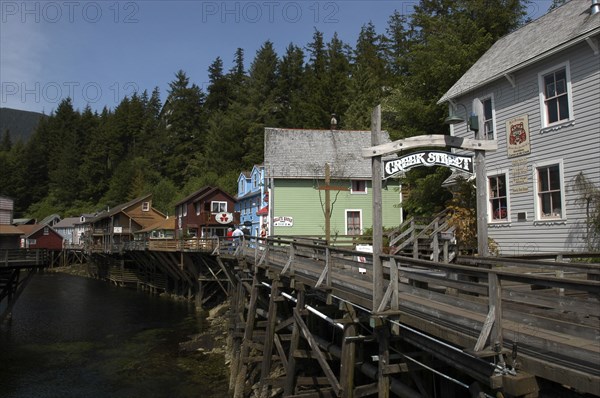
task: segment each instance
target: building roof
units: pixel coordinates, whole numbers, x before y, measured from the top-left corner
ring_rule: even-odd
[[[73,228],[75,224],[79,224],[80,222],[80,217],[66,217],[52,227],[55,228]]]
[[[592,0],[570,0],[570,1],[498,40],[443,96],[437,103],[445,102],[512,73],[542,59],[550,56],[561,50],[572,46],[600,33],[600,13],[591,16],[590,9]]]
[[[175,230],[176,225],[175,224],[176,220],[173,216],[172,218],[168,218],[152,225],[152,226],[145,228],[135,232],[136,234],[141,233],[145,233],[150,232],[156,230]]]
[[[48,225],[44,224],[32,224],[30,225],[21,225],[17,227],[26,238],[33,235],[34,234],[40,230],[44,228],[48,228],[53,231],[54,231],[55,234],[60,235],[54,229],[54,228]]]
[[[3,236],[11,235],[15,235],[19,236],[23,234],[23,233],[19,227],[13,225],[1,224],[0,225],[0,235],[5,235]]]
[[[195,203],[200,201],[216,192],[218,192],[226,196],[231,200],[235,202],[236,200],[234,197],[221,189],[217,187],[205,186],[199,190],[189,195],[185,198],[176,203],[175,206],[190,202],[191,201]]]
[[[53,224],[53,225],[60,221],[61,219],[60,215],[56,214],[52,214],[50,215],[49,215],[40,221],[39,225],[40,224],[44,225]]]
[[[35,223],[35,219],[31,218],[16,218],[14,219],[12,224],[15,225],[34,224]]]
[[[298,178],[302,179],[317,178],[324,178],[325,163],[330,163],[331,178],[359,178],[364,179],[371,178],[371,160],[363,158],[360,153],[362,149],[371,146],[371,131],[327,130],[314,130],[265,128],[265,160],[264,165],[267,178]],[[390,142],[389,134],[385,131],[381,131],[380,144]]]
[[[121,212],[125,212],[129,208],[138,203],[150,198],[153,194],[147,194],[147,195],[137,198],[125,203],[117,205],[110,209],[99,212],[96,216],[89,220],[89,222],[95,222],[101,219],[112,216]]]
[[[207,192],[214,189],[213,187],[209,186],[205,186],[190,194],[181,200],[174,204],[177,206],[188,202],[193,198],[200,195],[204,195]]]

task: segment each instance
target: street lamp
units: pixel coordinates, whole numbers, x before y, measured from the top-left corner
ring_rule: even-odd
[[[444,123],[449,125],[458,124],[466,121],[456,113],[456,108],[459,106],[463,108],[466,116],[468,113],[466,106],[460,103],[454,104],[451,103],[451,107],[449,116],[445,118]],[[472,113],[467,119],[467,126],[472,132],[473,130],[476,134],[479,130],[479,119],[477,115]]]

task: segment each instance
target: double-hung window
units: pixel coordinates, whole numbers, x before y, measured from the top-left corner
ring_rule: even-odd
[[[360,235],[362,231],[362,223],[361,210],[346,210],[346,235]]]
[[[490,218],[492,222],[508,221],[508,195],[506,174],[501,174],[489,177],[488,176],[489,188],[489,200]]]
[[[535,171],[536,175],[537,214],[537,218],[542,220],[547,219],[559,219],[564,218],[563,201],[563,187],[561,173],[561,168],[560,164],[549,164],[536,167]]]
[[[214,213],[227,212],[227,202],[223,201],[212,201],[211,204],[211,213]]]
[[[540,74],[541,96],[542,115],[543,115],[542,123],[543,127],[547,127],[567,121],[573,118],[572,114],[570,84],[570,77],[569,66],[568,63],[555,68]]]
[[[366,194],[367,192],[367,188],[366,181],[364,180],[352,180],[351,183],[351,193],[354,194],[358,193],[361,194]]]

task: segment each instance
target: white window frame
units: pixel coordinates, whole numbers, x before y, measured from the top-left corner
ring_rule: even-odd
[[[357,212],[359,213],[360,221],[360,231],[359,235],[363,235],[363,218],[362,209],[345,209],[344,215],[345,215],[344,219],[345,227],[345,235],[349,235],[348,232],[348,213],[351,212]],[[352,236],[356,236],[358,235],[354,235]]]
[[[573,121],[574,120],[572,87],[571,82],[570,67],[569,60],[544,70],[538,73],[538,79],[539,97],[540,107],[541,123],[542,129],[556,126]],[[548,114],[545,99],[545,88],[544,77],[551,73],[561,70],[561,69],[565,69],[566,85],[566,93],[567,93],[569,117],[568,118],[551,123],[548,122]]]
[[[252,182],[252,189],[256,189],[259,187],[259,183],[260,177],[258,172],[254,172],[256,173],[253,173],[251,178]]]
[[[245,192],[245,179],[243,178],[241,178],[238,183],[238,196],[242,196]]]
[[[498,170],[492,173],[487,173],[486,184],[487,208],[487,213],[488,223],[498,224],[499,223],[506,223],[511,221],[510,202],[510,176],[508,170],[502,169],[503,170]],[[492,204],[492,199],[493,199],[490,195],[491,191],[490,178],[497,177],[500,176],[504,176],[506,187],[506,209],[507,215],[506,219],[499,219],[497,220],[493,218],[493,214],[494,210]]]
[[[142,211],[146,212],[150,210],[150,203],[148,202],[143,202],[142,205]]]
[[[483,139],[493,140],[497,139],[497,129],[496,118],[495,103],[493,94],[480,98],[483,108],[483,112],[484,112],[482,116],[484,129],[483,134]],[[491,119],[485,119],[485,108],[484,103],[489,100],[491,104]],[[493,130],[492,131],[492,136],[493,137],[489,138],[485,130],[485,126],[486,120],[491,121]]]
[[[366,194],[368,193],[367,180],[366,180],[354,179],[356,180],[351,180],[350,185],[351,188],[350,189],[351,194]],[[364,190],[354,190],[354,183],[356,182],[360,182],[364,183]]]
[[[551,160],[534,163],[532,168],[533,174],[534,209],[535,221],[542,222],[562,221],[567,219],[566,209],[565,192],[566,187],[564,180],[564,167],[562,158],[557,160]],[[539,186],[539,176],[538,169],[556,165],[559,167],[560,179],[561,212],[560,216],[542,216],[541,209]]]
[[[216,214],[216,213],[227,212],[228,205],[226,201],[211,201],[211,213]],[[218,205],[218,211],[214,211],[215,209],[215,205]],[[224,203],[224,208],[225,209],[221,210],[223,207],[220,205],[223,205]]]

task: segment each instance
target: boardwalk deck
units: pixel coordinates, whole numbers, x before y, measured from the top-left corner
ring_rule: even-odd
[[[389,383],[391,393],[401,397],[427,397],[432,387],[419,382],[416,374],[424,368],[424,362],[461,372],[491,391],[501,391],[505,397],[537,397],[538,384],[550,383],[572,393],[600,395],[600,264],[525,259],[461,257],[453,264],[386,255],[381,257],[384,268],[383,302],[373,308],[372,254],[284,238],[253,239],[236,246],[226,239],[164,242],[120,248],[112,261],[110,253],[99,254],[108,276],[118,283],[135,282],[188,296],[195,295],[197,303],[204,303],[217,294],[227,294],[232,301],[231,336],[234,353],[231,385],[236,397],[249,397],[251,385],[258,383],[262,395],[298,396],[305,394],[351,397],[350,388],[355,396],[381,391],[380,383]],[[296,372],[302,361],[313,361],[320,372]],[[420,362],[405,353],[406,346],[419,351]],[[329,321],[335,332],[317,323],[318,319]],[[411,386],[404,385],[402,374],[411,374]],[[353,376],[355,366],[370,380]],[[278,365],[284,375],[271,374]],[[122,261],[130,261],[124,269]],[[371,355],[375,359],[358,358]]]

